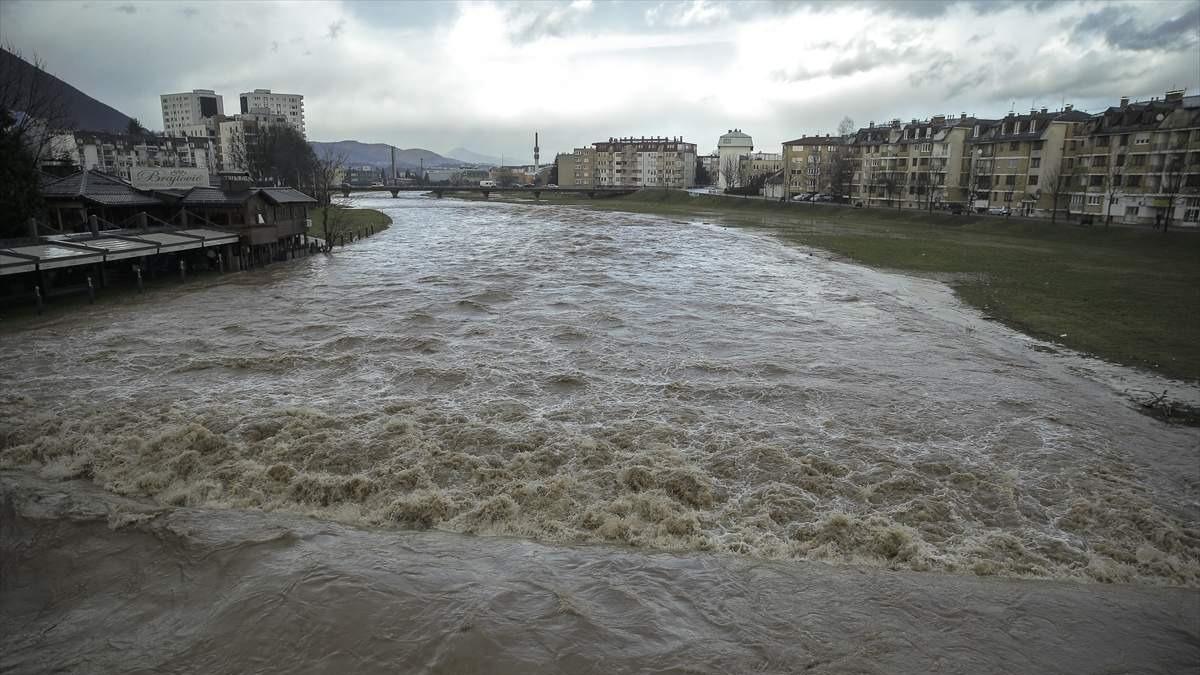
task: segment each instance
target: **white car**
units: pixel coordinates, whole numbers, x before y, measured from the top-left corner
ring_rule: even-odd
[[[1006,207],[990,207],[987,212],[992,215],[1009,215],[1010,209]]]

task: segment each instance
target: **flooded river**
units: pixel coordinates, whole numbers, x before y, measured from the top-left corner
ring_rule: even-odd
[[[162,528],[183,527],[194,540],[207,521],[244,574],[269,590],[228,591],[250,605],[279,590],[264,578],[315,582],[310,603],[352,592],[350,611],[389,601],[436,632],[473,611],[538,626],[596,658],[641,643],[661,669],[869,672],[870,651],[831,656],[836,636],[814,633],[787,648],[770,646],[801,621],[787,594],[808,593],[828,610],[846,593],[865,603],[843,620],[869,634],[868,617],[904,628],[901,598],[929,595],[927,607],[949,625],[955,598],[1054,597],[1015,634],[1053,632],[1094,602],[1113,610],[1112,625],[1130,625],[1115,607],[1140,607],[1142,627],[1177,626],[1152,655],[1165,673],[1200,654],[1195,590],[1118,588],[1097,583],[1200,587],[1200,433],[1143,417],[1120,393],[1109,368],[1031,349],[1031,342],[960,305],[943,285],[828,260],[759,234],[705,223],[569,208],[414,198],[357,200],[392,216],[393,228],[338,252],[51,315],[0,331],[0,456],[10,495],[22,481],[70,493],[78,477],[143,504],[136,508],[90,496],[114,526],[105,556],[162,546]],[[29,520],[36,498],[6,512],[17,541],[47,527],[79,549],[103,551],[104,531],[63,516]],[[374,584],[406,583],[409,568],[444,560],[450,570],[402,602]],[[462,637],[455,658],[501,648],[506,632]],[[458,584],[481,584],[491,574],[504,590],[473,609]],[[431,672],[458,672],[444,651],[411,656]],[[568,645],[544,643],[540,652],[514,656],[513,673]],[[190,507],[146,521],[136,513],[153,505]],[[681,657],[688,640],[710,640],[694,662]],[[9,600],[46,589],[6,581]],[[1084,585],[987,580],[980,576],[1067,580]],[[51,560],[53,552],[22,543],[29,560]],[[319,560],[319,579],[286,567]],[[376,637],[346,649],[361,657],[384,639]],[[264,545],[260,533],[273,527],[293,534]],[[721,611],[687,613],[698,602],[717,603]],[[605,594],[587,584],[604,569]],[[587,671],[560,661],[546,672]],[[32,668],[29,650],[8,665]],[[886,641],[864,648],[895,655]],[[638,631],[643,620],[670,634]],[[342,525],[305,524],[299,514]],[[521,595],[552,605],[533,610]]]

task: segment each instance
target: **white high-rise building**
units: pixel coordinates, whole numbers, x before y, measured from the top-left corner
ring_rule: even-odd
[[[736,182],[742,156],[750,154],[753,150],[752,138],[738,129],[732,129],[718,139],[718,167],[717,184],[722,189],[730,187],[729,181]]]
[[[299,131],[301,135],[305,134],[304,110],[303,95],[274,93],[269,89],[255,89],[253,92],[240,93],[240,113],[245,114],[249,113],[262,114],[281,115],[285,117],[288,123]]]
[[[192,92],[160,95],[164,129],[167,136],[183,136],[185,128],[202,124],[204,119],[216,117],[224,114],[222,97],[212,90],[197,89]]]

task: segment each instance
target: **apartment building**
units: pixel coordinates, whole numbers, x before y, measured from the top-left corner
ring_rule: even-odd
[[[752,137],[739,129],[731,129],[726,133],[719,137],[717,151],[717,171],[714,175],[719,188],[724,189],[731,187],[735,187],[738,182],[740,166],[742,158],[752,153],[754,148]]]
[[[51,141],[51,152],[47,164],[72,165],[83,171],[95,170],[130,181],[134,167],[204,168],[210,175],[217,172],[219,166],[214,144],[210,139],[198,137],[146,136],[80,131],[56,135]]]
[[[563,187],[586,186],[596,185],[594,174],[596,153],[594,148],[576,148],[570,153],[559,153],[555,159],[558,170],[558,185]]]
[[[1091,116],[1068,105],[1061,111],[1031,110],[1029,114],[1010,113],[1003,118],[995,120],[975,120],[966,141],[966,157],[961,170],[964,185],[970,185],[969,205],[976,209],[1003,207],[1015,214],[1039,216],[1047,215],[1055,208],[1056,196],[1061,199],[1060,179],[1064,157],[1072,150]]]
[[[781,167],[784,171],[784,198],[789,199],[794,195],[802,193],[822,193],[842,196],[849,182],[847,178],[852,171],[852,161],[849,156],[847,138],[827,135],[821,136],[807,136],[783,143]]]
[[[197,89],[187,93],[167,94],[160,95],[160,100],[165,133],[170,136],[182,136],[184,128],[200,124],[207,118],[213,118],[224,114],[222,97],[212,90],[204,89]]]
[[[256,89],[251,92],[239,93],[240,113],[245,114],[256,113],[283,116],[286,122],[298,130],[302,136],[305,135],[305,124],[303,95],[276,93],[268,89]]]
[[[559,186],[632,186],[684,188],[692,186],[695,180],[696,146],[677,137],[611,138],[594,144],[589,148],[577,148],[569,155],[558,155]]]
[[[782,153],[753,152],[742,156],[739,163],[739,168],[741,175],[748,178],[756,176],[771,175],[781,170],[783,166],[783,158]]]
[[[1161,99],[1131,103],[1127,98],[1086,121],[1078,137],[1069,141],[1064,163],[1065,201],[1070,213],[1132,224],[1157,224],[1169,218],[1174,223],[1194,226],[1200,223],[1200,96],[1186,97],[1184,90],[1173,90]]]

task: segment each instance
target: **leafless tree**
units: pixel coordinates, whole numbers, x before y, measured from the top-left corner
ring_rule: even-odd
[[[32,63],[24,62],[19,51],[6,43],[1,49],[8,54],[0,53],[0,107],[13,113],[13,120],[8,132],[16,136],[29,153],[35,165],[44,158],[54,136],[72,127],[73,123],[66,106],[65,93],[60,83],[44,69],[44,62],[34,53]]]
[[[1162,178],[1160,192],[1166,197],[1166,215],[1163,221],[1163,233],[1168,230],[1178,196],[1183,188],[1184,180],[1184,173],[1182,169],[1182,160],[1174,156],[1168,163]]]
[[[510,187],[516,183],[516,177],[512,170],[502,166],[497,172],[496,179],[497,184],[501,187]]]
[[[964,184],[966,205],[965,206],[968,213],[974,213],[976,197],[979,188],[980,178],[980,172],[979,161],[981,158],[981,153],[972,151],[968,145],[965,160],[967,164],[967,178],[965,186]]]
[[[881,174],[879,180],[879,185],[882,189],[887,199],[891,199],[893,195],[897,195],[897,191],[900,186],[896,171],[888,171]],[[897,197],[897,208],[900,209],[900,201]]]
[[[722,160],[720,168],[721,179],[724,183],[726,188],[738,187],[738,180],[740,172],[740,163],[736,157],[728,156]]]
[[[856,126],[854,120],[848,116],[844,116],[838,126],[838,132],[839,136],[846,137],[852,134],[856,131]]]
[[[828,174],[828,184],[831,195],[837,199],[848,195],[853,181],[854,167],[854,162],[849,153],[848,149],[842,146],[837,146],[837,149],[828,155],[826,166]],[[850,118],[846,118],[843,122],[844,123]]]
[[[1059,201],[1069,192],[1069,175],[1058,167],[1054,167],[1044,172],[1041,176],[1041,185],[1044,185],[1051,198],[1052,205],[1051,214],[1051,220],[1052,224],[1056,224]]]
[[[327,149],[324,154],[316,158],[311,164],[307,188],[313,198],[317,200],[321,215],[320,226],[327,250],[331,249],[333,241],[345,219],[347,203],[334,204],[333,199],[337,196],[347,163],[346,156]]]
[[[1106,208],[1106,220],[1105,224],[1106,228],[1111,224],[1112,214],[1112,206],[1116,200],[1116,194],[1120,189],[1122,182],[1122,171],[1123,167],[1114,161],[1109,166],[1106,178],[1106,195],[1107,199]]]

